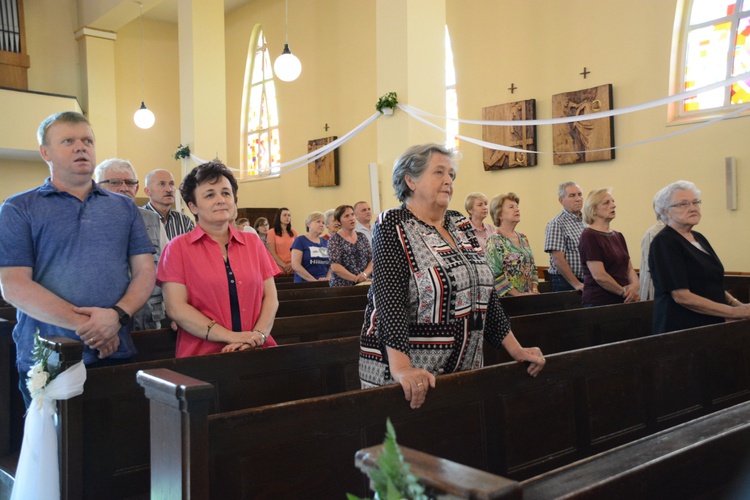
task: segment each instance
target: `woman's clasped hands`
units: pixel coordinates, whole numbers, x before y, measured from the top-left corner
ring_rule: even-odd
[[[254,330],[247,333],[247,339],[242,341],[230,343],[223,347],[221,351],[222,353],[239,351],[260,347],[264,344],[268,336],[268,335],[258,330]]]

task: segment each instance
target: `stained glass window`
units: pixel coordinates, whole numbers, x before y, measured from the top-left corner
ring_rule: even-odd
[[[445,69],[446,91],[446,116],[448,119],[446,123],[446,147],[454,149],[458,149],[459,143],[457,136],[459,132],[459,122],[450,118],[458,119],[458,108],[456,88],[456,78],[450,37],[447,25],[445,26]]]
[[[271,62],[264,34],[261,25],[256,25],[253,30],[250,41],[245,76],[242,112],[241,141],[241,165],[243,177],[276,175],[279,173],[280,155],[279,126],[275,87]]]
[[[689,20],[684,39],[684,60],[683,91],[707,85],[750,71],[750,0],[693,0],[690,7]],[[746,80],[727,87],[705,92],[684,101],[683,112],[698,112],[726,107],[736,104],[750,102],[750,80]]]

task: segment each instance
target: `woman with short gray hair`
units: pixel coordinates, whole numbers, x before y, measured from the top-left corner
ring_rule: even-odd
[[[437,375],[479,368],[483,362],[483,344],[485,337],[496,349],[504,348],[518,362],[527,362],[528,375],[535,376],[544,368],[545,360],[539,348],[523,348],[514,337],[493,286],[493,276],[469,221],[458,212],[448,210],[456,171],[453,152],[436,143],[411,147],[396,161],[392,180],[397,197],[403,202],[403,206],[382,212],[375,223],[373,238],[373,280],[362,330],[359,373],[363,388],[399,383],[413,409],[422,405],[429,387],[435,387]]]
[[[653,333],[661,333],[725,322],[726,319],[750,319],[750,305],[742,303],[724,290],[723,282],[724,270],[722,263],[706,238],[692,228],[701,221],[701,205],[700,192],[692,182],[680,180],[667,186],[658,192],[654,201],[655,214],[666,223],[666,227],[656,235],[651,243],[648,262],[655,290]]]

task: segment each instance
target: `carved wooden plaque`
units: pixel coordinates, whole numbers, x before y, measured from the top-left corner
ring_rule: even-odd
[[[338,173],[338,149],[335,150],[316,160],[308,165],[308,185],[311,187],[321,187],[336,186],[339,184]],[[338,138],[334,136],[332,137],[323,138],[308,141],[308,154],[334,141]]]
[[[530,151],[536,151],[536,126],[490,126],[484,125],[482,131],[482,137],[484,141]],[[520,152],[504,151],[487,148],[483,148],[483,162],[485,170],[494,170],[519,167],[535,166],[537,162],[537,155]],[[483,108],[482,113],[483,120],[527,120],[535,119],[535,99],[527,100],[491,106]]]
[[[569,123],[553,125],[553,161],[555,165],[611,160],[615,158],[615,150],[593,151],[598,149],[614,147],[614,117],[586,120]],[[554,118],[577,116],[611,110],[613,105],[612,90],[612,84],[606,84],[597,87],[559,94],[552,96],[552,114]]]

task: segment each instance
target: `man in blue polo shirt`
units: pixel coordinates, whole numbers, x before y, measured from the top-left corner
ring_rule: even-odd
[[[155,285],[155,270],[152,254],[155,250],[149,238],[137,207],[129,198],[98,188],[91,179],[96,164],[94,135],[87,119],[79,113],[65,112],[50,116],[41,123],[38,132],[41,156],[50,168],[51,175],[41,187],[12,196],[0,208],[0,283],[5,300],[17,307],[18,321],[13,333],[17,349],[17,366],[20,376],[20,387],[28,406],[30,399],[25,382],[30,368],[34,334],[38,330],[41,336],[61,335],[84,342],[84,363],[89,366],[126,362],[136,353],[129,331],[130,317],[144,305]]]

